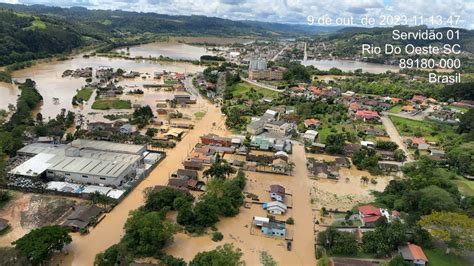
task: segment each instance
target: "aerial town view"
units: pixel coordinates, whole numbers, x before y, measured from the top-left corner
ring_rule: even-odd
[[[424,1],[420,0],[317,1],[177,0],[63,0],[0,0],[0,265],[75,265],[120,266],[124,265],[215,266],[253,265],[376,266],[443,266],[474,265],[474,18],[474,6],[471,0]]]

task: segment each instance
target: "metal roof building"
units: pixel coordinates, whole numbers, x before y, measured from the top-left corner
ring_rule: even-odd
[[[137,154],[142,154],[145,146],[111,143],[100,141],[91,141],[79,140],[76,144],[68,145],[56,145],[52,144],[36,143],[28,145],[19,150],[20,154],[34,155],[34,156],[14,169],[9,173],[24,176],[39,176],[46,172],[46,176],[54,180],[58,180],[72,181],[78,183],[118,186],[122,184],[125,178],[133,175],[137,167],[141,162],[142,156]]]

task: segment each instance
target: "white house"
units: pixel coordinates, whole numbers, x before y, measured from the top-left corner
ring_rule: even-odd
[[[269,213],[272,214],[276,214],[280,215],[286,213],[287,209],[287,207],[284,203],[277,201],[273,201],[271,202],[265,203],[261,206]]]

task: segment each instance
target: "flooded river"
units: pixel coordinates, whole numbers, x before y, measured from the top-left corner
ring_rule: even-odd
[[[211,55],[212,53],[208,51],[204,46],[194,46],[182,43],[170,42],[157,42],[153,43],[145,44],[126,48],[118,49],[117,52],[129,52],[131,57],[136,57],[140,56],[145,57],[157,57],[161,56],[168,57],[175,59],[195,60],[199,60],[202,55]]]
[[[0,83],[0,109],[3,109],[8,110],[8,105],[11,104],[15,105],[16,104],[16,100],[18,96],[19,92],[15,85],[9,83],[1,82]]]
[[[81,56],[75,56],[72,60],[51,62],[38,64],[32,67],[14,72],[12,77],[16,80],[21,82],[28,78],[32,79],[37,83],[37,88],[44,99],[43,104],[38,111],[42,113],[45,118],[50,117],[55,117],[63,107],[69,110],[75,110],[78,108],[72,106],[72,99],[78,89],[87,83],[84,78],[62,77],[62,73],[68,69],[73,69],[89,67],[96,69],[100,67],[111,67],[115,69],[120,68],[126,71],[136,71],[153,75],[154,72],[164,70],[174,72],[180,72],[193,73],[204,69],[199,66],[187,63],[174,62],[158,63],[152,63],[145,60],[130,60],[115,58],[96,57],[84,58]],[[18,90],[15,85],[13,88],[0,84],[0,108],[6,108],[9,103],[15,103],[16,97],[13,95],[19,94]],[[138,84],[144,81],[137,80]],[[129,81],[127,85],[133,85]],[[57,97],[59,101],[52,99]]]
[[[340,69],[344,71],[354,71],[358,69],[362,69],[364,73],[365,72],[373,73],[377,74],[384,73],[389,70],[393,72],[397,72],[400,70],[397,66],[378,64],[364,62],[351,60],[344,60],[337,59],[333,60],[307,60],[302,62],[303,65],[307,66],[311,65],[321,70],[328,70],[332,68],[336,68]]]

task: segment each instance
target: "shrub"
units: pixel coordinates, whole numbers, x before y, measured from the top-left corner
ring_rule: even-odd
[[[216,242],[221,241],[223,238],[224,237],[222,233],[220,232],[213,232],[212,236],[212,240]]]

